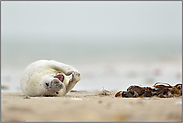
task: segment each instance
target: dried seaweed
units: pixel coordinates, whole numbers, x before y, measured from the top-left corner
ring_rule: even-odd
[[[104,96],[108,96],[112,95],[110,91],[106,90],[103,88],[103,90],[97,95]]]
[[[131,98],[140,97],[151,97],[156,96],[162,98],[166,98],[177,97],[182,96],[182,84],[176,84],[175,86],[171,86],[171,85],[167,83],[157,82],[151,87],[145,87],[135,86],[131,86],[126,90],[128,91],[120,91],[115,94],[115,97],[122,97],[129,98],[133,97]]]

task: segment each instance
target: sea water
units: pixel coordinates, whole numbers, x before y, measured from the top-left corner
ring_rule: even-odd
[[[182,83],[182,66],[181,49],[180,42],[168,41],[161,40],[161,42],[158,40],[152,40],[154,39],[148,41],[131,39],[127,40],[121,40],[117,38],[109,38],[106,40],[94,38],[80,39],[77,37],[71,39],[69,38],[64,40],[58,37],[56,38],[51,37],[49,38],[39,36],[38,38],[29,36],[20,37],[12,36],[3,36],[1,44],[1,86],[5,88],[0,90],[3,92],[21,92],[20,85],[20,78],[23,71],[27,65],[38,60],[45,59],[51,59],[68,64],[75,67],[81,74],[81,79],[73,89],[75,90],[94,91],[98,91],[103,89],[112,90],[125,90],[131,85],[152,86],[156,82],[160,81],[170,83],[168,84],[174,85],[177,83]]]

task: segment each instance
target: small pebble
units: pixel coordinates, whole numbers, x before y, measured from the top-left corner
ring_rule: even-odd
[[[101,99],[98,103],[102,103]]]

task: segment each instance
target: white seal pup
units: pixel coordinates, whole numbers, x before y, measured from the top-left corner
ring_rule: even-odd
[[[63,96],[69,92],[75,85],[80,79],[80,73],[73,67],[69,65],[52,60],[39,60],[27,66],[22,75],[20,81],[20,86],[23,93],[28,96],[49,96],[47,95],[54,96]]]

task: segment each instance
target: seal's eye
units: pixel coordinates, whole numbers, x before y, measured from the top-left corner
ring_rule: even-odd
[[[58,94],[58,92],[55,93]]]
[[[45,82],[46,86],[50,86],[48,85],[50,84],[46,83]]]

